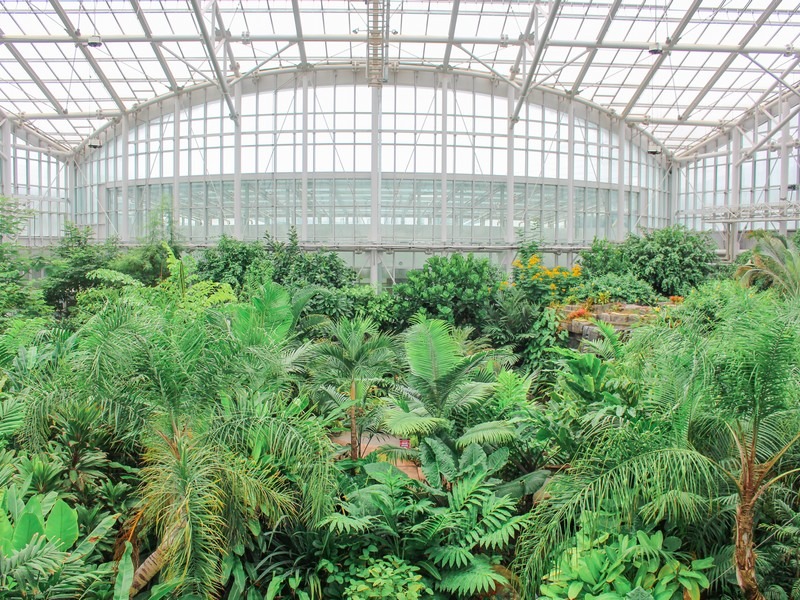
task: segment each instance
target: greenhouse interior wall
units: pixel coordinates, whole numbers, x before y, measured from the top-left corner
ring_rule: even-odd
[[[304,248],[338,251],[374,285],[391,284],[434,254],[470,251],[508,267],[521,241],[538,240],[552,264],[570,264],[595,237],[622,241],[627,235],[677,223],[712,232],[723,257],[731,261],[747,243],[745,232],[759,228],[791,233],[800,219],[797,188],[800,179],[798,98],[787,94],[751,112],[737,124],[719,127],[687,156],[675,156],[641,127],[598,106],[543,87],[529,91],[517,120],[512,117],[520,91],[496,76],[431,68],[394,68],[384,86],[368,86],[362,69],[318,66],[312,69],[277,71],[241,79],[231,86],[238,119],[233,119],[217,85],[200,85],[155,99],[120,115],[103,115],[109,120],[70,156],[38,143],[33,129],[3,118],[0,187],[4,195],[18,198],[36,212],[20,239],[31,247],[56,244],[66,221],[92,227],[99,241],[114,236],[125,246],[146,238],[150,227],[168,222],[187,247],[209,246],[225,234],[244,240],[285,239],[294,227]]]

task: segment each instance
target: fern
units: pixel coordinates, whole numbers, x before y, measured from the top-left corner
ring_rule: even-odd
[[[488,558],[482,555],[474,556],[472,561],[467,568],[444,572],[438,587],[444,591],[452,593],[462,597],[470,597],[476,594],[487,594],[493,592],[497,587],[509,584],[508,579],[497,570],[491,563]]]
[[[25,405],[21,400],[15,397],[9,396],[0,401],[0,439],[12,437],[23,424],[25,420]]]
[[[424,408],[418,407],[412,410],[404,410],[401,408],[393,408],[387,409],[384,415],[384,423],[387,430],[395,435],[402,437],[410,437],[414,435],[428,435],[447,425],[447,420],[440,418],[429,416]]]
[[[38,582],[48,579],[60,569],[68,554],[60,551],[44,537],[35,536],[22,550],[0,557],[0,580],[11,586],[12,582],[21,590],[30,590],[37,586]]]
[[[473,555],[468,549],[458,546],[443,546],[434,548],[427,554],[437,566],[443,567],[448,569],[453,568],[459,569],[471,564],[474,559]]]
[[[339,513],[333,513],[321,521],[320,525],[329,527],[330,530],[339,534],[346,533],[344,534],[363,533],[368,531],[374,520],[371,516],[355,517]]]

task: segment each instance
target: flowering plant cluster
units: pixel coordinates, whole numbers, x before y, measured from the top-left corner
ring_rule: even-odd
[[[534,244],[527,244],[520,249],[519,256],[512,264],[512,281],[501,283],[501,289],[508,286],[514,286],[520,288],[530,301],[540,303],[549,303],[561,301],[572,287],[581,279],[582,269],[580,265],[575,265],[571,268],[567,268],[558,266],[550,268],[542,264],[541,258]]]

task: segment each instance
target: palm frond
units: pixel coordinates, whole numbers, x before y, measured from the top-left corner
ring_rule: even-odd
[[[481,445],[485,445],[497,446],[509,443],[519,436],[514,426],[509,421],[487,421],[474,426],[465,431],[456,441],[458,448],[464,448],[473,443]]]

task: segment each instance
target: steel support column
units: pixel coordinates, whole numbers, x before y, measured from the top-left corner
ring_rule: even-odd
[[[550,0],[549,5],[549,13],[541,34],[535,41],[535,51],[521,92],[514,111],[511,117],[512,127],[519,119],[519,115],[522,109],[523,104],[527,101],[527,97],[539,66],[548,42],[550,32],[552,28],[561,5],[561,0]]]
[[[567,217],[566,221],[567,229],[567,237],[566,241],[568,245],[573,245],[575,241],[575,207],[574,203],[575,185],[575,132],[574,109],[574,102],[569,100],[567,109],[568,124],[567,128],[568,140],[567,175]],[[569,255],[568,260],[573,259]]]
[[[119,229],[120,241],[124,243],[130,241],[129,222],[129,163],[130,159],[129,136],[129,121],[130,117],[127,113],[121,116],[121,129],[122,159],[121,182],[121,203]]]
[[[631,112],[659,69],[669,57],[670,53],[674,49],[680,38],[683,32],[690,24],[695,13],[699,8],[703,0],[693,0],[681,19],[669,36],[668,41],[660,54],[658,54],[655,61],[651,66],[648,72],[637,88],[626,106],[622,112],[622,117],[626,118]]]
[[[103,84],[111,98],[122,112],[126,112],[126,106],[88,47],[88,38],[82,39],[78,31],[74,26],[66,12],[58,0],[50,0],[51,5],[66,29],[70,39],[77,47],[95,72],[98,78]]]
[[[440,237],[443,244],[448,241],[447,219],[448,215],[448,196],[447,173],[447,149],[448,140],[447,131],[447,108],[448,88],[449,78],[443,74],[441,82],[441,166],[440,184],[441,206],[440,212],[441,216],[441,230]]]
[[[12,159],[11,136],[11,123],[9,119],[5,118],[0,126],[0,180],[2,180],[2,187],[0,187],[0,194],[8,198],[12,197]]]
[[[734,211],[738,211],[741,205],[741,153],[742,135],[738,128],[734,128],[731,133],[732,139],[732,154],[730,166],[730,178],[729,183],[730,197],[729,206]],[[738,240],[739,222],[732,222],[728,224],[728,235],[726,253],[726,258],[731,261],[735,260],[738,253]]]
[[[371,197],[370,242],[378,246],[381,240],[380,224],[382,183],[381,172],[381,162],[382,158],[381,149],[382,140],[381,129],[382,107],[382,86],[374,86],[371,88],[372,98],[371,144]],[[370,256],[370,284],[377,289],[379,282],[379,257],[377,249],[372,249]]]
[[[515,176],[514,169],[515,163],[514,158],[514,128],[509,124],[507,135],[507,164],[506,187],[506,218],[505,241],[507,245],[513,246],[515,242],[514,222],[515,210]],[[511,85],[507,85],[507,109],[510,115],[514,109],[515,101],[515,87]],[[514,250],[510,250],[505,253],[506,255],[504,260],[506,269],[510,274],[515,252]]]
[[[729,55],[718,68],[713,75],[708,78],[704,86],[682,113],[681,118],[685,119],[689,117],[692,113],[700,104],[705,97],[714,87],[719,80],[729,69],[741,52],[745,49],[747,45],[759,32],[761,28],[781,2],[781,0],[773,0],[770,3],[759,16],[755,23],[753,23],[747,33],[742,37],[738,46],[738,51]]]
[[[234,220],[234,225],[233,234],[235,239],[243,240],[243,216],[241,192],[242,182],[242,138],[241,119],[237,119],[234,123],[235,127],[234,140],[234,169],[233,192]],[[235,110],[237,115],[241,115],[242,91],[242,83],[239,82],[234,85],[234,100]]]
[[[786,118],[789,113],[789,107],[788,98],[784,98],[781,105],[782,118],[785,122],[782,133],[780,153],[780,194],[779,201],[782,203],[788,202],[789,161],[792,145],[791,135],[789,122]],[[784,220],[779,223],[780,235],[787,235],[787,221]]]
[[[309,103],[308,74],[304,73],[301,77],[302,81],[302,136],[301,159],[301,220],[299,233],[300,237],[300,242],[308,242],[308,184],[309,126]]]
[[[667,221],[667,225],[671,226],[675,224],[675,219],[677,210],[680,187],[680,183],[679,168],[673,164],[670,169],[670,184],[669,193],[667,197],[666,215]]]
[[[181,224],[180,207],[180,170],[181,166],[180,159],[180,145],[181,97],[177,95],[174,99],[173,116],[173,146],[174,150],[173,154],[172,201],[172,211],[171,232],[173,237],[177,236]]]
[[[226,76],[219,64],[216,54],[215,47],[210,36],[207,25],[204,19],[203,11],[198,0],[191,0],[191,4],[195,15],[197,24],[211,65],[216,76],[216,82],[220,89],[230,112],[230,118],[238,123],[239,116],[236,112],[233,100],[231,95]]]
[[[625,237],[625,208],[626,204],[625,193],[625,157],[626,135],[627,125],[623,119],[619,119],[618,128],[618,180],[616,240],[620,242],[624,241]]]

